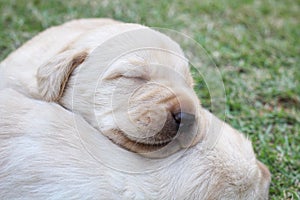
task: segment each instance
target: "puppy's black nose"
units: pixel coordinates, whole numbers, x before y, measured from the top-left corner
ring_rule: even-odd
[[[195,115],[183,112],[179,112],[173,115],[173,116],[176,123],[178,127],[178,129],[181,128],[189,128],[195,121]]]

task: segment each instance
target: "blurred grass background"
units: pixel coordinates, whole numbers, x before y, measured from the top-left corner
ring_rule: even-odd
[[[75,18],[107,17],[126,22],[140,23],[149,26],[162,27],[176,30],[187,34],[201,44],[211,56],[221,71],[227,95],[226,106],[226,119],[228,123],[249,136],[259,159],[270,167],[272,175],[272,182],[270,190],[270,199],[299,199],[300,179],[300,61],[299,55],[300,51],[300,2],[296,0],[287,0],[283,1],[275,0],[246,0],[242,1],[234,0],[224,0],[148,1],[129,0],[111,1],[91,1],[79,0],[67,1],[53,0],[49,1],[35,0],[20,1],[14,0],[0,0],[0,10],[1,14],[0,23],[0,60],[4,59],[7,55],[39,32],[51,26],[56,25]],[[203,88],[200,78],[196,78],[195,90],[199,93]],[[206,101],[204,96],[204,106]]]

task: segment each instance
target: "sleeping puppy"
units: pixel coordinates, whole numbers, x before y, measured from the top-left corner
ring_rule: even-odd
[[[256,160],[250,142],[226,124],[222,134],[215,147],[209,150],[203,147],[204,143],[198,143],[184,152],[178,157],[180,151],[162,159],[149,159],[129,151],[124,151],[101,134],[79,115],[66,110],[57,104],[31,99],[11,89],[2,89],[0,93],[0,113],[3,117],[0,122],[0,183],[0,199],[137,199],[267,199],[270,174],[265,166]],[[224,124],[210,115],[212,124]]]
[[[110,20],[102,20],[90,19],[70,22],[58,27],[52,28],[42,33],[9,56],[1,64],[1,79],[0,88],[11,87],[29,96],[47,101],[55,101],[70,110],[83,116],[90,124],[117,144],[131,151],[151,157],[164,157],[181,149],[196,144],[205,133],[196,131],[206,124],[197,122],[203,120],[196,111],[199,104],[197,97],[192,88],[192,78],[189,71],[188,63],[178,45],[167,36],[143,26],[135,24],[123,24]]]
[[[166,163],[173,163],[162,171],[144,175],[141,182],[135,180],[132,175],[126,174],[116,176],[115,171],[107,168],[107,173],[113,173],[99,180],[90,180],[96,184],[106,184],[102,193],[94,187],[87,187],[82,192],[92,194],[95,199],[101,194],[113,195],[117,191],[117,198],[134,199],[151,198],[150,194],[157,194],[154,199],[160,198],[215,199],[223,198],[234,199],[262,199],[267,198],[270,175],[266,167],[255,159],[250,142],[239,133],[223,122],[219,120],[201,107],[192,88],[192,83],[187,61],[178,45],[168,37],[147,27],[135,24],[126,24],[106,19],[87,19],[74,21],[46,30],[28,42],[2,62],[0,68],[0,88],[12,88],[28,97],[37,99],[42,101],[29,100],[14,93],[9,96],[17,95],[22,101],[16,102],[23,105],[23,100],[48,107],[34,110],[34,106],[27,108],[35,113],[25,121],[26,115],[22,116],[22,108],[17,116],[11,116],[9,121],[1,125],[0,129],[19,127],[26,133],[21,141],[31,140],[26,135],[36,130],[25,127],[33,126],[52,135],[53,143],[49,142],[42,134],[39,140],[41,147],[46,142],[45,149],[53,160],[53,164],[48,168],[33,166],[27,169],[39,178],[40,169],[43,173],[59,171],[56,167],[63,161],[69,162],[65,154],[69,152],[78,163],[73,163],[80,168],[72,174],[78,176],[77,183],[92,177],[91,166],[98,166],[99,162],[89,166],[93,161],[85,161],[84,150],[115,169],[128,169],[136,171],[147,168],[158,169]],[[64,116],[63,125],[54,115],[46,117],[45,122],[53,120],[53,123],[38,123],[39,119],[45,118],[37,113],[42,112],[47,115],[52,106],[61,108],[56,114]],[[79,129],[79,138],[85,141],[82,149],[79,144],[73,144],[72,139],[62,138],[60,134],[69,136],[76,133],[74,126]],[[38,183],[32,188],[27,188],[24,194],[38,192],[38,188],[52,189],[53,182],[44,187],[42,183]],[[126,177],[129,185],[123,184],[116,186],[106,183],[111,175],[117,182]],[[64,185],[58,194],[65,197],[80,186],[68,187]],[[72,118],[65,116],[68,110],[74,114],[76,123],[72,124]],[[60,160],[55,161],[58,149],[65,152]],[[73,155],[73,150],[64,147],[68,145],[76,148],[81,153]],[[67,175],[60,174],[50,178],[68,179]],[[3,106],[3,112],[8,113],[12,111],[7,106]],[[10,163],[18,162],[9,155]],[[35,157],[34,151],[27,149],[28,153]],[[15,122],[25,120],[21,125],[16,126]],[[183,187],[184,181],[188,181],[192,184]],[[108,190],[109,187],[118,187],[118,190]],[[24,150],[19,152],[21,157],[25,155]],[[32,181],[30,176],[23,184]],[[95,139],[96,131],[101,139]],[[80,176],[85,168],[87,174]],[[24,175],[20,167],[17,172]],[[140,189],[132,185],[139,183]],[[3,186],[9,188],[3,180]],[[104,140],[103,135],[111,141]],[[30,121],[34,115],[36,120]],[[4,175],[11,172],[3,171]],[[60,144],[61,140],[67,144]],[[55,102],[56,104],[41,101]],[[151,192],[147,193],[148,186]],[[13,142],[15,137],[9,139]],[[152,160],[148,158],[161,158]]]

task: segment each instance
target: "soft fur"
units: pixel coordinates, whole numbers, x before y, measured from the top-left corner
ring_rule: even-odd
[[[1,164],[0,173],[1,177],[0,188],[0,199],[129,199],[259,199],[267,199],[269,175],[265,167],[260,168],[255,158],[249,141],[225,124],[221,137],[213,149],[208,150],[200,143],[184,152],[182,156],[171,161],[176,154],[160,160],[154,164],[149,160],[131,152],[119,151],[117,146],[100,134],[81,117],[73,114],[55,103],[48,103],[30,99],[9,89],[5,89],[0,92],[0,113],[3,118],[0,123],[1,130],[0,139],[1,150],[0,155]],[[106,163],[123,168],[125,172],[113,169],[92,157],[84,147],[79,135],[84,135],[88,137],[86,145],[93,145],[97,150],[99,158]],[[214,118],[213,123],[223,123]],[[127,173],[129,167],[133,173]]]
[[[242,135],[228,125],[216,118],[200,106],[192,87],[192,81],[187,62],[180,47],[167,36],[143,26],[135,24],[125,24],[107,19],[86,19],[73,21],[47,30],[28,42],[2,62],[0,68],[0,114],[4,117],[0,124],[0,181],[1,199],[16,198],[24,198],[76,199],[80,198],[89,199],[230,199],[267,199],[270,176],[268,169],[256,159],[249,141]],[[180,112],[193,116],[189,121],[180,121],[184,126],[177,129],[173,115]]]

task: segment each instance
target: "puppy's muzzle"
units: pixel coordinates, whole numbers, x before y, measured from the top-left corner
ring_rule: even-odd
[[[177,112],[174,114],[170,112],[167,117],[167,118],[163,127],[159,132],[148,138],[147,139],[149,143],[154,143],[152,144],[159,143],[167,143],[179,136],[181,134],[189,134],[192,130],[193,125],[194,127],[195,121],[195,116],[192,114],[184,112]]]
[[[172,148],[172,152],[181,148],[187,148],[192,145],[196,137],[199,123],[199,117],[197,111],[197,99],[190,88],[184,87],[173,87],[171,91],[170,87],[155,83],[149,83],[141,86],[134,90],[128,101],[128,112],[123,112],[125,113],[124,117],[119,117],[121,125],[124,119],[129,119],[127,123],[123,123],[122,129],[123,135],[131,141],[134,146],[126,147],[130,149],[134,149],[137,146],[143,147],[143,149],[148,149],[155,150],[169,146]],[[139,152],[141,148],[139,148],[137,151]]]

